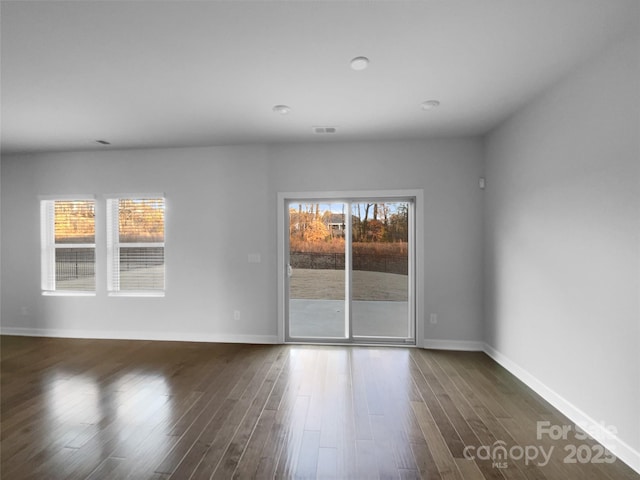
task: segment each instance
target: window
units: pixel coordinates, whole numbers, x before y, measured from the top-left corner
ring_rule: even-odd
[[[78,200],[41,200],[41,229],[42,289],[44,294],[53,294],[57,292],[64,294],[95,294],[96,286],[95,263],[95,200]]]
[[[108,289],[111,295],[139,295],[160,296],[164,295],[165,283],[164,245],[165,223],[165,201],[162,196],[144,197],[107,198],[107,263]]]

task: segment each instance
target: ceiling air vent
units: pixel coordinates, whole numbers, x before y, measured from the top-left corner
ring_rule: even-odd
[[[313,127],[313,132],[316,134],[333,134],[337,133],[337,127],[319,126],[315,126],[317,127]]]

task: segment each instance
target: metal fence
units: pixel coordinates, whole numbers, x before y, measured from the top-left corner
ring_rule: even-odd
[[[352,254],[353,270],[392,273],[406,275],[408,274],[408,257],[403,255]],[[345,266],[345,255],[341,253],[290,252],[290,264],[292,268],[344,270]]]
[[[160,266],[164,264],[164,247],[120,247],[120,272]]]
[[[62,281],[95,276],[95,250],[92,248],[65,248],[63,249],[56,249],[55,255],[56,263],[56,281]]]
[[[55,253],[56,265],[56,281],[63,281],[91,277],[95,277],[95,249],[91,248],[57,248]],[[164,247],[122,247],[120,250],[120,271],[126,271],[144,268],[149,268],[159,266],[164,264]]]

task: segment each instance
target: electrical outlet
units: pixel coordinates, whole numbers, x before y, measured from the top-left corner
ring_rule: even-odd
[[[438,320],[437,315],[438,314],[432,313],[430,315],[430,323],[433,324],[437,324]]]
[[[240,321],[240,311],[238,310],[234,310],[233,315],[234,320],[238,321],[239,319]]]

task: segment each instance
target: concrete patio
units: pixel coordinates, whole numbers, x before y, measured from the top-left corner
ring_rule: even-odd
[[[345,338],[345,302],[341,300],[291,299],[289,304],[290,336],[294,338]],[[403,339],[408,337],[408,301],[352,301],[352,308],[353,336],[358,337],[380,337],[392,339]]]

